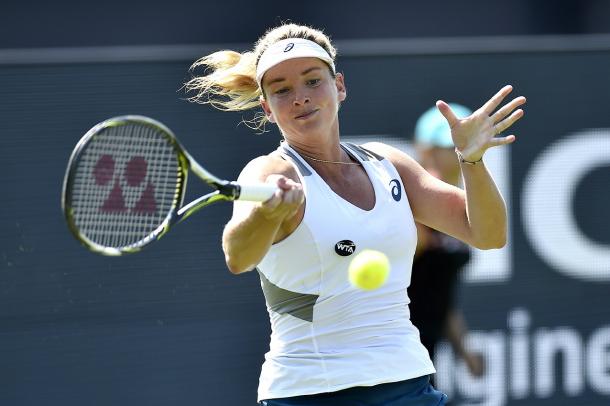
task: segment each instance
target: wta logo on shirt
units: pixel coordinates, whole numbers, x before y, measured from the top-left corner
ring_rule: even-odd
[[[391,187],[391,192],[393,199],[397,202],[401,200],[401,194],[402,194],[400,182],[396,179],[392,179],[389,183]]]
[[[355,252],[356,246],[354,242],[350,240],[342,240],[338,242],[337,242],[335,246],[335,251],[338,255],[343,256],[347,256],[351,255]]]

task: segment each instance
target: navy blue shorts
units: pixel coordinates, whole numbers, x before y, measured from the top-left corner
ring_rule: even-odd
[[[363,406],[444,406],[448,396],[432,387],[429,375],[408,380],[366,387],[362,386],[354,387],[335,392],[275,399],[262,400],[258,405],[265,406]]]

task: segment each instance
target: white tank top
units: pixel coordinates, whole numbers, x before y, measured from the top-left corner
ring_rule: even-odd
[[[259,400],[336,391],[355,386],[367,386],[410,379],[436,372],[427,351],[420,341],[418,331],[409,320],[407,288],[410,282],[412,262],[417,240],[416,228],[407,196],[398,172],[388,160],[355,145],[343,143],[342,147],[363,165],[374,188],[376,205],[369,211],[357,207],[336,194],[304,159],[283,142],[279,150],[296,168],[304,188],[306,204],[303,220],[293,233],[285,239],[274,244],[258,266],[272,329],[270,347],[262,367],[258,393]],[[390,258],[391,270],[387,283],[377,290],[363,291],[349,284],[347,269],[352,258],[364,249],[375,249],[383,252]]]

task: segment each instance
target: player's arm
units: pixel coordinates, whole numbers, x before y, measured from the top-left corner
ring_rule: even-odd
[[[515,141],[515,135],[499,136],[525,114],[520,107],[527,101],[523,96],[517,97],[500,107],[504,100],[514,89],[508,84],[490,98],[485,104],[468,117],[458,118],[447,103],[439,100],[436,105],[447,121],[456,150],[462,157],[461,168],[464,184],[464,191],[440,181],[431,175],[412,159],[400,151],[381,144],[375,144],[371,148],[377,149],[380,154],[389,158],[397,168],[405,185],[414,215],[417,221],[457,238],[480,249],[500,248],[506,244],[507,218],[505,203],[491,176],[482,160],[485,151],[490,148],[509,144]]]
[[[286,238],[298,225],[302,219],[304,211],[304,194],[295,170],[289,163],[274,154],[260,157],[250,162],[242,171],[237,182],[265,182],[277,185],[278,189],[274,196],[265,202],[259,203],[240,201],[235,201],[232,217],[223,230],[222,244],[226,262],[229,269],[232,273],[239,274],[253,269],[262,259],[273,243]]]
[[[461,240],[470,245],[482,249],[501,248],[506,242],[507,219],[505,203],[491,176],[482,163],[462,169],[465,183],[465,191],[444,182],[431,175],[412,158],[400,150],[381,143],[368,143],[365,147],[389,159],[397,169],[402,179],[416,221]]]

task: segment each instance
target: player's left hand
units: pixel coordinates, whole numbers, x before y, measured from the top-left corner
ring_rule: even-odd
[[[468,117],[462,118],[457,118],[449,105],[441,100],[437,101],[436,106],[447,121],[451,129],[452,138],[456,148],[465,160],[471,162],[479,161],[487,149],[497,146],[509,144],[515,141],[515,135],[498,136],[509,128],[524,115],[523,110],[517,107],[524,104],[527,100],[522,96],[518,97],[496,110],[508,94],[514,89],[511,85],[505,86],[481,107]]]

